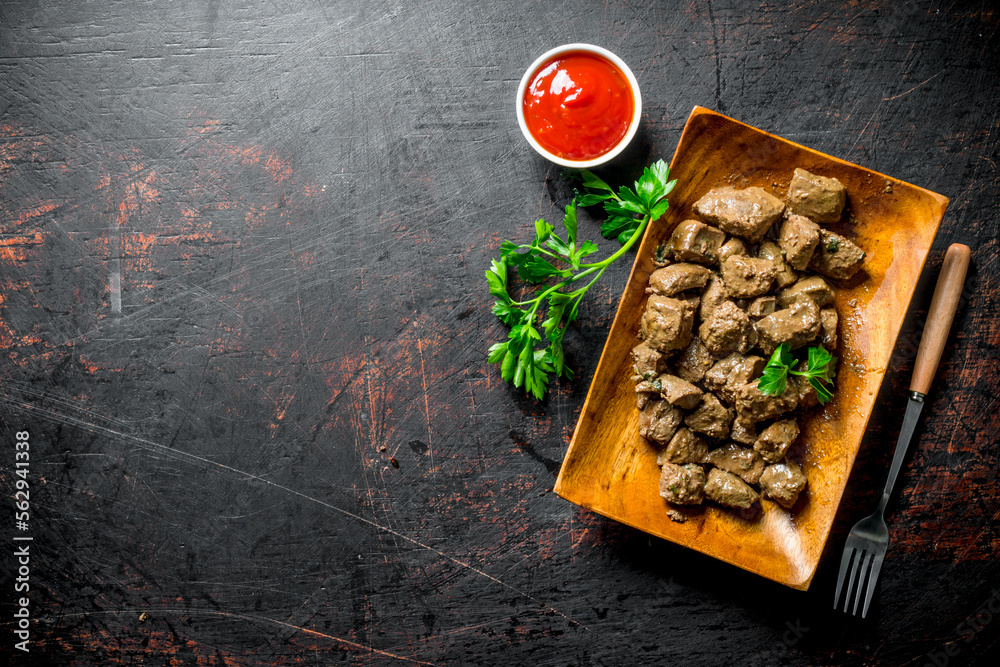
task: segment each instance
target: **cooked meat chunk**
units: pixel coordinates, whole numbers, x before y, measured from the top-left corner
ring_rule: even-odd
[[[777,417],[796,408],[798,403],[798,393],[787,391],[779,395],[768,395],[761,392],[758,387],[759,380],[754,380],[743,385],[736,391],[736,400],[735,407],[738,415],[746,421],[754,423]]]
[[[748,307],[747,312],[750,317],[755,319],[759,319],[775,312],[776,306],[776,298],[772,296],[762,296],[754,299]]]
[[[736,255],[726,259],[721,266],[721,272],[725,287],[729,295],[735,298],[744,298],[760,296],[769,290],[777,273],[777,269],[773,262],[767,260]]]
[[[799,435],[800,431],[798,425],[795,420],[789,419],[774,422],[764,430],[753,444],[754,449],[766,460],[773,463],[780,462],[791,445]]]
[[[761,475],[760,482],[764,496],[778,503],[787,509],[791,509],[795,504],[800,494],[806,487],[807,481],[799,466],[792,462],[787,461],[768,466]],[[705,491],[707,495],[707,483]]]
[[[772,262],[776,269],[774,284],[777,288],[783,288],[795,282],[799,278],[796,273],[786,261],[782,250],[777,244],[769,240],[763,240],[758,248],[757,257]]]
[[[694,262],[702,264],[713,264],[717,262],[719,249],[725,241],[725,233],[716,228],[693,219],[680,222],[675,228],[665,247],[671,252],[675,260],[683,262]]]
[[[820,243],[809,263],[809,267],[822,274],[836,279],[847,279],[854,275],[860,268],[865,256],[865,252],[846,237],[821,229]]]
[[[694,210],[700,217],[727,232],[753,242],[759,241],[767,231],[780,217],[786,205],[777,198],[758,187],[739,190],[729,187],[724,187],[711,190],[694,204]]]
[[[695,385],[679,377],[668,374],[663,374],[654,381],[654,385],[659,381],[661,396],[671,404],[684,409],[693,409],[699,404],[703,392]]]
[[[696,313],[699,309],[701,300],[701,296],[689,292],[676,295],[678,299],[686,301],[691,305]]]
[[[784,308],[790,305],[797,295],[803,294],[809,297],[821,308],[833,302],[834,296],[834,291],[822,277],[813,275],[803,278],[791,286],[778,293],[777,302],[780,307]]]
[[[679,523],[683,523],[688,520],[688,516],[682,512],[671,506],[668,506],[666,510],[667,516],[673,521]]]
[[[784,252],[787,261],[794,269],[801,270],[805,269],[820,240],[820,227],[816,223],[802,215],[786,212],[785,219],[781,226],[778,243]]]
[[[763,358],[755,355],[748,356],[738,353],[733,353],[716,363],[705,375],[704,385],[719,396],[729,404],[735,404],[736,392],[738,388],[756,378],[761,374],[766,363]]]
[[[756,484],[765,468],[765,463],[759,454],[752,449],[740,446],[734,443],[728,443],[719,448],[712,451],[705,457],[705,461],[716,467],[731,473],[740,477],[749,484]]]
[[[760,499],[756,491],[737,476],[717,468],[711,468],[708,473],[703,489],[703,494],[715,502],[725,506],[743,509],[748,509]]]
[[[692,430],[719,439],[723,438],[729,433],[733,415],[733,411],[725,407],[716,396],[710,393],[705,393],[698,408],[684,419],[684,423]]]
[[[649,346],[661,352],[668,352],[686,347],[691,341],[694,316],[694,308],[686,301],[652,294],[647,301],[647,305],[640,323],[640,335]]]
[[[756,322],[755,327],[759,335],[758,343],[768,356],[782,343],[786,342],[794,349],[802,346],[815,339],[820,330],[819,308],[812,299],[803,295],[797,295],[787,308],[778,311]]]
[[[654,249],[653,262],[656,267],[662,267],[672,263],[670,255],[665,243],[661,243]]]
[[[729,298],[724,282],[717,274],[713,274],[711,278],[707,281],[706,286],[701,296],[701,302],[699,308],[699,315],[702,320],[708,319],[716,308],[724,301]]]
[[[822,345],[827,349],[831,351],[835,350],[837,346],[837,335],[838,315],[834,307],[820,309],[820,319],[821,325],[820,340]]]
[[[733,425],[730,434],[730,439],[736,442],[747,445],[753,445],[758,437],[754,423],[743,418],[737,415],[733,422]]]
[[[665,296],[673,296],[683,291],[693,289],[702,289],[712,274],[708,268],[696,264],[686,263],[677,263],[656,270],[650,275],[649,284],[646,291]]]
[[[632,349],[631,354],[635,375],[634,380],[646,380],[654,378],[666,369],[666,359],[664,355],[651,347],[644,342],[641,342]]]
[[[798,398],[798,405],[802,408],[807,408],[819,405],[819,399],[816,391],[805,377],[797,377],[793,376],[788,378],[789,387],[785,391],[790,393],[794,390]]]
[[[653,380],[644,380],[637,382],[635,386],[636,398],[636,403],[637,407],[640,411],[644,409],[648,402],[660,398],[660,391],[661,385],[655,377]]]
[[[736,255],[747,255],[747,250],[743,241],[738,238],[732,237],[723,244],[719,251],[719,263],[723,262],[726,258]]]
[[[738,353],[733,353],[716,362],[705,374],[704,381],[704,386],[714,392],[719,392],[726,384],[736,368],[742,363],[744,356]]]
[[[732,352],[738,349],[743,338],[746,328],[751,325],[747,314],[731,301],[725,299],[698,328],[698,335],[708,350],[716,356],[721,356]]]
[[[741,354],[745,354],[758,345],[759,336],[754,326],[750,324],[744,331],[744,336],[738,349]]]
[[[701,341],[699,337],[694,337],[690,345],[685,348],[675,360],[675,369],[678,376],[690,382],[698,382],[702,380],[707,370],[716,362],[714,357]]]
[[[649,401],[639,414],[639,435],[661,444],[667,444],[681,423],[683,415],[681,411],[664,400],[657,399]]]
[[[840,219],[846,200],[846,189],[839,180],[813,174],[801,168],[795,168],[789,187],[787,201],[788,207],[792,212],[805,216],[818,223],[825,224],[836,222]]]
[[[676,464],[701,463],[708,452],[708,448],[704,441],[687,428],[681,426],[675,433],[665,449],[661,450],[657,460],[658,466],[666,462]]]
[[[671,463],[665,463],[661,469],[660,484],[660,495],[667,501],[675,504],[686,505],[700,504],[704,498],[704,491],[706,479],[703,469],[695,464],[678,465]]]

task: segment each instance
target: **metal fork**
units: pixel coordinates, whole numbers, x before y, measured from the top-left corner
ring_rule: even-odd
[[[905,458],[928,391],[942,354],[961,295],[972,251],[962,244],[953,244],[947,251],[934,293],[915,362],[908,403],[885,487],[876,511],[856,524],[849,533],[842,558],[835,594],[834,609],[838,609],[842,590],[846,590],[844,601],[844,612],[856,615],[863,596],[862,618],[866,617],[889,542],[889,535],[884,513],[900,469]]]

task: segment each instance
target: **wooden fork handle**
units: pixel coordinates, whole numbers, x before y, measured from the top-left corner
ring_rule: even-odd
[[[924,395],[928,393],[931,382],[936,372],[961,296],[971,256],[970,248],[962,244],[953,244],[947,250],[932,299],[925,328],[920,341],[910,385],[910,390]]]

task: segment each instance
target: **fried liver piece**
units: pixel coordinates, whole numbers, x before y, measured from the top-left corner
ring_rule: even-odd
[[[800,408],[807,408],[819,405],[819,401],[817,393],[815,389],[805,377],[797,377],[793,376],[788,378],[789,387],[785,392],[790,392],[794,389],[798,397],[798,403]]]
[[[838,179],[819,176],[797,167],[793,173],[788,192],[787,204],[790,211],[807,217],[817,223],[826,224],[836,222],[840,219],[846,200],[846,188]]]
[[[717,503],[725,506],[743,509],[748,509],[760,499],[756,491],[737,476],[716,467],[709,470],[703,490],[703,495]]]
[[[719,448],[709,452],[705,458],[705,462],[709,463],[717,468],[724,470],[740,477],[749,484],[756,484],[765,468],[765,463],[759,454],[752,449],[743,447],[733,443],[729,443]]]
[[[667,462],[662,466],[659,486],[661,497],[674,504],[687,505],[699,504],[703,502],[706,479],[703,469],[695,464],[679,465]]]
[[[654,380],[644,380],[637,382],[635,386],[636,398],[636,406],[640,411],[644,409],[650,400],[654,400],[659,398],[659,386],[658,382],[654,387],[655,377]]]
[[[679,377],[668,374],[662,374],[654,381],[659,383],[661,396],[671,404],[683,409],[694,409],[700,402],[703,392],[695,385]]]
[[[729,300],[725,300],[699,325],[698,336],[710,352],[716,356],[726,355],[738,349],[744,337],[744,332],[750,325],[749,319],[745,312]]]
[[[668,352],[686,347],[691,341],[694,316],[694,308],[689,302],[658,295],[650,295],[647,305],[640,322],[640,336],[651,347],[661,352]]]
[[[735,410],[741,419],[754,423],[777,417],[796,408],[799,401],[799,396],[797,392],[787,391],[779,395],[768,395],[761,392],[758,387],[759,379],[742,385],[736,392]]]
[[[718,260],[719,250],[725,240],[725,233],[716,228],[694,219],[690,219],[680,222],[674,229],[666,245],[666,250],[672,254],[675,260],[683,262],[695,262],[701,264],[715,264]]]
[[[665,448],[658,453],[657,464],[661,466],[665,463],[681,464],[692,463],[701,463],[708,453],[708,448],[704,441],[688,428],[680,426]]]
[[[693,289],[702,289],[712,274],[708,268],[696,264],[686,263],[677,263],[655,270],[650,276],[646,292],[667,296],[673,296],[683,291]]]
[[[745,419],[738,414],[734,419],[729,438],[734,441],[746,445],[753,445],[758,437],[754,423]]]
[[[763,240],[758,248],[757,257],[772,262],[776,269],[774,284],[776,288],[784,288],[798,280],[798,275],[792,268],[785,259],[782,249],[775,242],[768,240]]]
[[[758,344],[769,355],[782,343],[788,342],[792,349],[802,346],[815,339],[820,331],[819,308],[811,298],[801,294],[796,296],[789,306],[757,321],[754,326],[759,335]]]
[[[777,463],[783,459],[789,448],[799,435],[801,430],[795,420],[789,419],[774,422],[761,433],[753,444],[754,449],[765,460],[772,463]]]
[[[789,461],[767,466],[760,478],[760,483],[764,497],[771,499],[787,509],[791,509],[795,504],[801,492],[806,488],[807,480],[798,465]]]
[[[692,430],[718,439],[723,438],[729,433],[733,415],[733,411],[724,406],[713,393],[707,392],[703,395],[699,407],[684,419],[685,425]]]
[[[801,270],[805,269],[808,263],[820,241],[820,226],[805,216],[787,212],[780,230],[778,244],[784,252],[787,261],[794,269]]]
[[[834,307],[820,309],[820,320],[821,324],[820,339],[822,346],[831,351],[835,350],[837,345],[837,335],[838,315]]]
[[[708,319],[717,307],[730,296],[721,277],[717,274],[713,274],[706,283],[706,287],[702,293],[699,308],[699,315],[702,320]]]
[[[721,273],[726,290],[731,297],[738,298],[748,298],[763,295],[769,291],[778,272],[775,264],[769,260],[736,255],[728,258],[721,264]]]
[[[822,277],[813,275],[801,279],[791,286],[778,293],[777,298],[777,305],[783,308],[788,307],[798,294],[802,294],[809,297],[821,308],[833,302],[834,298],[834,291]]]
[[[644,437],[660,444],[667,444],[675,433],[682,420],[683,414],[679,409],[671,405],[666,400],[656,399],[648,402],[639,414],[639,434]]]
[[[666,358],[662,353],[654,349],[644,342],[641,342],[632,348],[631,355],[633,361],[634,381],[647,380],[654,378],[666,369]]]
[[[734,235],[753,242],[758,242],[772,225],[779,219],[786,205],[777,198],[758,187],[751,187],[744,190],[737,190],[731,187],[722,187],[711,190],[694,204],[694,211],[703,219]]]
[[[766,295],[755,298],[750,304],[747,309],[748,316],[754,319],[759,319],[775,312],[776,308],[776,297]]]
[[[820,243],[809,261],[809,268],[829,277],[840,279],[847,279],[854,275],[860,268],[865,257],[865,252],[855,244],[847,238],[821,228]]]
[[[756,378],[761,374],[766,363],[763,358],[755,355],[745,356],[740,353],[733,353],[717,362],[705,375],[704,384],[707,388],[719,395],[724,401],[730,404],[735,404],[736,396],[736,389]]]
[[[694,337],[691,343],[679,354],[674,363],[676,374],[683,379],[692,382],[699,382],[704,378],[706,371],[710,369],[716,361],[714,357],[701,341],[699,337]]]
[[[744,242],[740,239],[735,237],[731,237],[722,245],[719,251],[719,262],[720,264],[729,257],[737,255],[747,255],[747,250]]]

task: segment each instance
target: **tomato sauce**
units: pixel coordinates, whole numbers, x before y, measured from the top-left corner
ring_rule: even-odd
[[[559,54],[539,67],[526,89],[523,101],[523,111],[526,124],[532,136],[545,149],[555,155],[568,160],[585,161],[601,156],[615,147],[627,134],[634,112],[634,100],[631,86],[623,72],[609,60],[597,54],[579,51]]]

